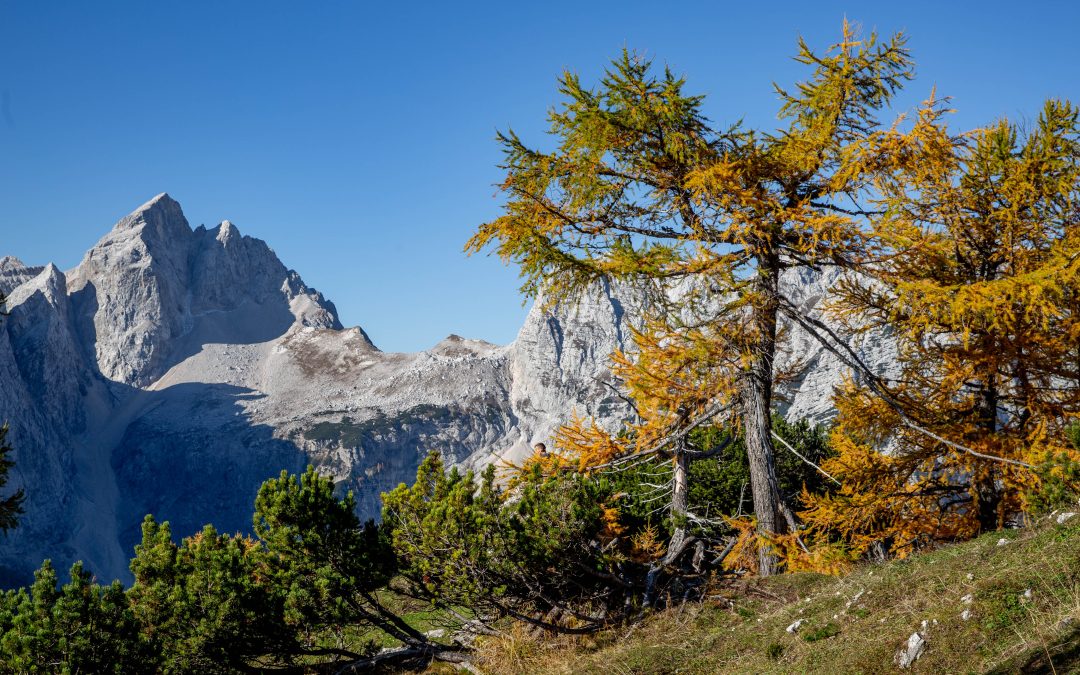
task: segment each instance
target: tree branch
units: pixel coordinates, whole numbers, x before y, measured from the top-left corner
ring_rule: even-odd
[[[805,316],[786,298],[781,298],[781,308],[784,313],[797,323],[821,344],[827,350],[839,358],[844,364],[864,377],[871,391],[897,413],[903,425],[944,445],[978,458],[1033,469],[1034,465],[1018,460],[985,454],[944,438],[915,422],[906,412],[877,375],[873,373],[851,348],[835,334],[835,332],[820,320]],[[827,340],[821,333],[826,334],[832,341]]]

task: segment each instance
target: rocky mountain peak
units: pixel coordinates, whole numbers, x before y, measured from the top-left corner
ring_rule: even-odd
[[[178,202],[162,192],[120,220],[87,254],[70,276],[70,288],[80,296],[80,311],[93,325],[97,362],[102,374],[112,380],[141,387],[149,385],[183,356],[198,351],[208,342],[249,344],[268,341],[284,334],[293,323],[323,327],[340,327],[334,307],[287,269],[263,240],[243,236],[229,220],[209,231],[202,227],[192,230]]]
[[[241,235],[238,229],[230,220],[223,220],[216,229],[217,233],[215,239],[224,245],[228,245],[229,242],[241,238]]]
[[[117,222],[113,229],[114,231],[141,230],[147,238],[153,238],[161,240],[191,237],[190,228],[179,204],[166,193],[160,193]]]
[[[8,294],[15,288],[38,275],[44,268],[39,266],[37,267],[28,267],[22,261],[15,257],[11,256],[0,257],[0,293]]]
[[[26,265],[19,259],[13,256],[0,257],[0,272],[5,272],[26,269]]]
[[[12,307],[23,305],[30,296],[40,294],[42,300],[57,308],[67,308],[67,280],[64,275],[51,263],[42,268],[37,268],[41,271],[31,279],[16,287],[7,300]]]

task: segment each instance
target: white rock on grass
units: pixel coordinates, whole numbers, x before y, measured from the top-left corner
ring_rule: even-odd
[[[1058,515],[1056,519],[1057,524],[1063,524],[1070,519],[1076,516],[1078,514],[1075,512],[1065,512]]]
[[[913,665],[924,652],[926,648],[927,643],[923,635],[918,632],[914,632],[909,638],[905,646],[899,650],[894,660],[901,669],[906,669]]]
[[[858,602],[865,593],[865,589],[860,589],[845,605],[845,611],[851,608],[854,604]]]
[[[794,634],[798,631],[805,621],[804,619],[798,619],[789,625],[785,630],[789,633]]]

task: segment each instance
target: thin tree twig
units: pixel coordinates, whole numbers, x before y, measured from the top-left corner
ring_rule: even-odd
[[[845,365],[859,373],[865,378],[871,391],[897,413],[903,425],[942,444],[978,458],[1005,463],[1033,470],[1034,466],[1023,461],[981,453],[958,443],[948,440],[918,424],[907,414],[881,381],[881,378],[874,374],[850,347],[836,335],[834,331],[821,321],[801,314],[795,306],[787,299],[781,299],[781,307],[785,314],[796,322],[822,345],[827,350],[839,358]],[[825,333],[836,343],[834,344],[821,335]]]
[[[801,454],[785,440],[774,431],[771,432],[774,439],[778,441],[786,448],[801,460],[814,468],[823,475],[831,480],[837,485],[842,485],[841,482],[824,470],[818,465]]]

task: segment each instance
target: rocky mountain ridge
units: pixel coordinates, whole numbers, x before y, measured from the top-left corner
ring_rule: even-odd
[[[191,534],[208,521],[224,531],[248,530],[255,491],[265,478],[312,463],[356,493],[362,517],[377,517],[380,493],[412,477],[427,450],[437,448],[457,462],[474,466],[525,456],[534,441],[550,439],[555,429],[575,411],[615,427],[627,416],[625,404],[609,386],[608,354],[629,345],[630,326],[643,314],[644,296],[625,286],[600,284],[573,307],[533,307],[515,341],[504,347],[452,335],[427,351],[408,354],[379,351],[361,328],[342,328],[333,304],[284,266],[265,242],[243,235],[228,220],[211,229],[189,227],[178,203],[162,193],[124,218],[93,247],[75,269],[63,273],[54,266],[30,267],[13,258],[0,258],[0,289],[9,294],[8,315],[0,324],[0,419],[9,420],[15,453],[14,485],[26,486],[29,502],[20,526],[0,541],[0,585],[23,584],[44,557],[63,567],[81,558],[102,578],[128,578],[126,567],[146,512],[171,522],[176,535]],[[825,419],[830,413],[829,395],[844,369],[807,337],[793,332],[794,353],[810,364],[785,403],[789,416]],[[791,275],[785,281],[806,312],[814,312],[836,277],[827,273]],[[859,346],[869,363],[889,364],[888,342],[872,339]]]

